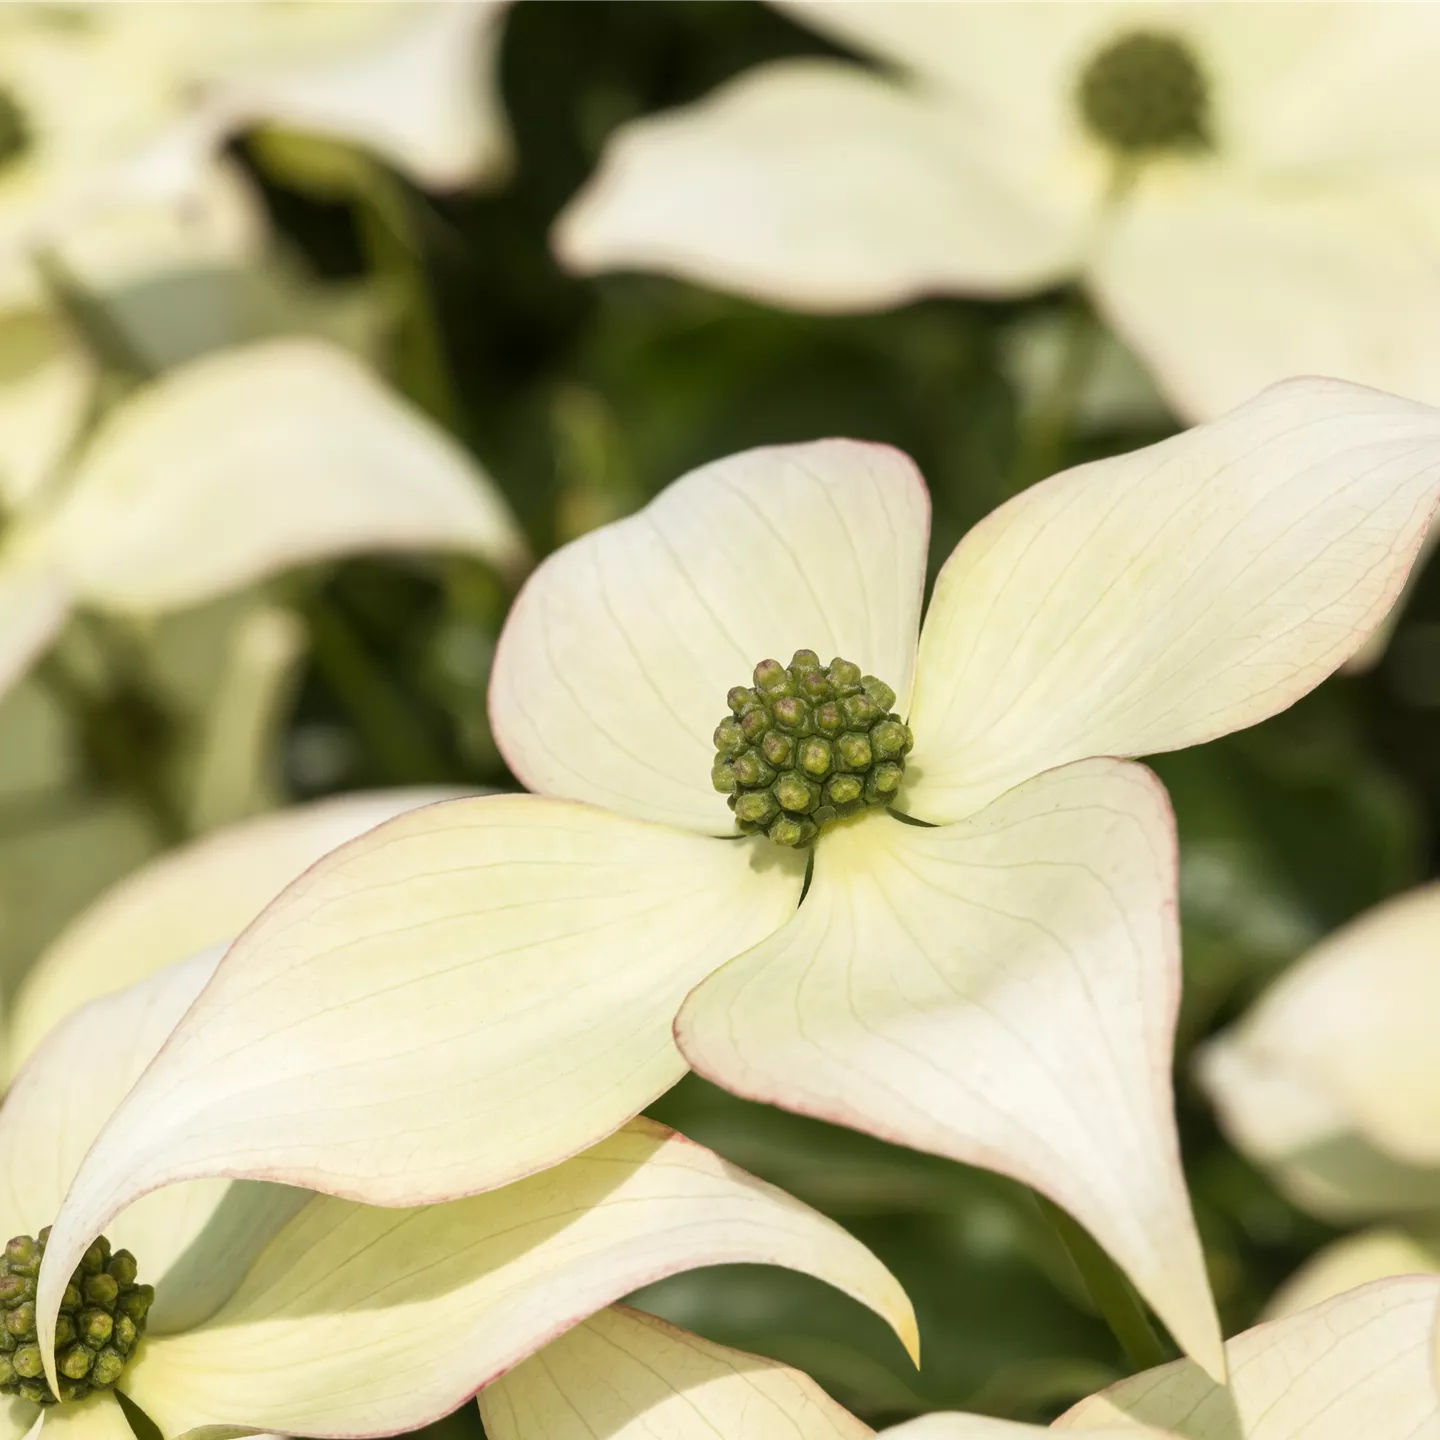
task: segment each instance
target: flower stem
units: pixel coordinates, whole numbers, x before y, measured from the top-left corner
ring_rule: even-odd
[[[135,696],[141,708],[133,711],[121,689],[110,693],[89,683],[68,663],[60,650],[53,650],[34,667],[35,678],[69,716],[86,763],[95,775],[129,797],[145,815],[157,840],[167,847],[188,838],[188,825],[166,781],[162,762],[145,718],[143,697]]]
[[[54,250],[36,252],[34,264],[51,298],[82,339],[101,369],[110,377],[131,386],[155,378],[156,368],[144,355],[103,301],[92,293]]]
[[[417,201],[400,180],[378,163],[366,165],[357,188],[359,228],[373,271],[396,287],[402,301],[396,360],[397,380],[405,395],[448,430],[458,434],[460,409],[451,377],[436,303],[415,221]]]
[[[1010,493],[1017,493],[1062,468],[1098,345],[1100,330],[1083,299],[1077,295],[1069,300],[1063,326],[1059,359],[1051,379],[1035,405],[1020,436],[1010,482]]]
[[[326,681],[352,717],[363,741],[391,783],[436,783],[454,778],[451,769],[422,722],[381,667],[374,661],[344,615],[323,595],[315,591],[303,600],[303,612],[309,627],[313,659]]]
[[[1135,1370],[1147,1370],[1166,1363],[1173,1358],[1155,1330],[1143,1302],[1127,1278],[1084,1228],[1065,1211],[1044,1196],[1037,1194],[1036,1199],[1080,1276],[1097,1309],[1120,1343]]]

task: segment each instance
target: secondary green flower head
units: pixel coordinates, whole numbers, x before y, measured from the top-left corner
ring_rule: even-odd
[[[1135,156],[1167,150],[1193,150],[1209,144],[1208,94],[1206,80],[1189,46],[1169,34],[1139,31],[1128,34],[1105,46],[1081,72],[1076,97],[1085,122],[1097,139],[1124,155]]]
[[[897,700],[893,688],[839,656],[823,667],[814,650],[796,650],[789,667],[769,658],[755,666],[753,687],[735,686],[726,697],[732,714],[721,721],[714,734],[717,756],[712,769],[712,784],[725,795],[743,833],[767,835],[775,843],[789,847],[807,846],[833,822],[892,801],[899,788],[914,735],[892,708]]]
[[[0,1262],[0,1390],[41,1406],[81,1400],[98,1390],[111,1390],[125,1370],[143,1333],[154,1296],[153,1286],[137,1284],[136,1257],[126,1250],[113,1251],[104,1235],[95,1240],[76,1267],[65,1290],[55,1334],[55,1347],[60,1380],[58,1397],[46,1380],[36,1326],[36,1284],[50,1231],[47,1226],[35,1238],[25,1234],[9,1239]]]

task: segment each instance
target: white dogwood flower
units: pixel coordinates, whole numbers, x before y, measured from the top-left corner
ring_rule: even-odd
[[[1069,1209],[1120,1262],[1184,1347],[1218,1373],[1220,1336],[1177,1154],[1170,1075],[1179,978],[1172,815],[1151,773],[1118,758],[1195,744],[1275,714],[1322,680],[1362,641],[1399,592],[1440,488],[1440,412],[1337,382],[1305,381],[1276,387],[1222,420],[1128,456],[1077,467],[1016,496],[965,536],[941,571],[921,630],[929,497],[911,462],[890,448],[841,440],[757,450],[694,471],[635,516],[582,536],[533,574],[506,624],[491,683],[491,724],[513,771],[535,792],[441,803],[382,826],[313,867],[251,926],[87,1158],[53,1240],[70,1264],[118,1209],[154,1185],[212,1174],[262,1174],[385,1204],[485,1190],[550,1167],[613,1131],[693,1067],[729,1089],[1021,1178]]]
[[[328,0],[324,3],[270,3],[245,0],[220,6],[162,3],[126,7],[131,43],[165,56],[183,73],[213,134],[256,125],[274,125],[355,144],[400,169],[421,186],[449,190],[491,178],[508,163],[510,145],[498,89],[498,47],[508,0]]]
[[[123,14],[130,6],[95,7],[87,13],[61,13],[44,6],[12,6],[0,16],[0,294],[15,288],[15,264],[35,248],[50,247],[115,209],[175,198],[180,172],[187,190],[209,169],[207,152],[174,127],[184,105],[166,54],[137,41]]]
[[[462,551],[512,571],[526,563],[523,537],[499,491],[451,437],[385,388],[339,348],[317,340],[284,338],[216,352],[172,370],[110,411],[73,459],[66,453],[85,393],[84,379],[59,366],[45,381],[51,405],[34,407],[0,438],[17,460],[0,489],[7,511],[0,537],[0,689],[9,685],[47,648],[75,606],[139,617],[184,608],[299,564],[362,552]]]
[[[352,143],[401,168],[422,185],[452,187],[473,183],[501,167],[509,150],[495,82],[496,41],[505,0],[456,0],[452,3],[256,3],[229,4],[8,6],[0,16],[0,297],[25,284],[25,258],[39,249],[76,247],[82,263],[89,229],[117,224],[153,225],[146,211],[193,212],[216,182],[220,148],[237,130],[275,124]]]
[[[1440,402],[1440,356],[1432,340],[1440,314],[1440,130],[1428,80],[1440,55],[1440,14],[1427,6],[1274,6],[1158,4],[992,5],[794,1],[785,13],[877,59],[881,69],[821,58],[778,61],[742,75],[696,105],[622,126],[594,177],[559,221],[559,255],[576,270],[657,269],[804,309],[848,311],[894,305],[929,293],[1018,296],[1073,278],[1083,281],[1100,312],[1144,359],[1173,403],[1190,420],[1213,418],[1268,384],[1297,373],[1332,375]]]
[[[825,1278],[886,1317],[914,1354],[915,1320],[901,1288],[873,1255],[837,1225],[660,1125],[638,1120],[547,1173],[474,1198],[383,1209],[270,1183],[211,1180],[156,1191],[116,1218],[103,1245],[89,1246],[64,1300],[57,1335],[36,1319],[36,1270],[42,1291],[54,1257],[41,1232],[64,1207],[67,1184],[97,1131],[215,968],[214,954],[180,963],[70,1014],[32,1055],[0,1108],[0,1227],[10,1239],[0,1256],[0,1303],[7,1343],[0,1347],[0,1437],[50,1434],[128,1440],[130,1428],[112,1392],[118,1389],[169,1439],[220,1430],[356,1437],[394,1434],[436,1420],[564,1330],[657,1276],[720,1262],[779,1263]]]
[[[1440,1024],[1440,979],[1434,960],[1440,933],[1440,886],[1427,885],[1376,907],[1326,939],[1280,978],[1237,1025],[1202,1052],[1199,1072],[1234,1143],[1268,1171],[1289,1198],[1332,1223],[1384,1220],[1386,1224],[1336,1242],[1311,1260],[1274,1302],[1285,1311],[1380,1276],[1440,1270],[1440,1062],[1433,1039]]]

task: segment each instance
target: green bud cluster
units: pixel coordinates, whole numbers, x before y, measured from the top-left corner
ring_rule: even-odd
[[[838,656],[823,667],[814,651],[798,650],[788,667],[770,658],[755,666],[753,687],[735,686],[727,696],[730,712],[716,728],[712,780],[716,790],[727,795],[739,828],[746,833],[765,833],[774,842],[787,847],[808,846],[827,825],[872,806],[888,804],[898,791],[913,738],[908,726],[892,710],[896,697],[891,687]]]
[[[30,149],[32,141],[31,129],[25,114],[13,96],[6,90],[0,88],[0,170],[19,159]]]
[[[36,1324],[36,1285],[49,1234],[48,1226],[34,1238],[24,1235],[9,1239],[0,1262],[0,1391],[42,1405],[81,1400],[95,1391],[114,1388],[145,1330],[147,1316],[154,1299],[153,1286],[136,1284],[137,1266],[134,1256],[126,1250],[111,1251],[110,1242],[102,1236],[89,1247],[66,1287],[57,1320],[55,1345],[60,1391],[58,1398],[45,1378]]]
[[[1097,139],[1124,156],[1135,157],[1165,151],[1202,149],[1210,143],[1208,90],[1203,72],[1187,44],[1168,34],[1137,31],[1120,38],[1097,53],[1083,70],[1076,95],[1083,120]]]

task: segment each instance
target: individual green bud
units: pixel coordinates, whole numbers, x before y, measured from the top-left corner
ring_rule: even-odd
[[[737,754],[746,747],[747,741],[741,723],[732,717],[727,717],[717,726],[713,736],[714,745],[723,757]]]
[[[11,1358],[10,1363],[16,1374],[23,1379],[34,1379],[43,1375],[43,1364],[39,1344],[32,1342],[18,1348]]]
[[[110,1245],[107,1239],[102,1236],[96,1239],[86,1251],[77,1268],[87,1275],[97,1275],[103,1272],[110,1258]],[[44,1237],[48,1239],[48,1232]]]
[[[16,1389],[21,1399],[34,1404],[48,1404],[51,1399],[48,1384],[43,1380],[22,1380],[17,1383]]]
[[[95,1359],[93,1351],[83,1344],[77,1343],[59,1353],[57,1362],[60,1373],[71,1380],[82,1380],[89,1374]]]
[[[792,694],[793,682],[788,670],[775,659],[766,659],[756,665],[753,673],[754,685],[766,697],[771,698]]]
[[[68,1343],[76,1338],[76,1330],[73,1318],[69,1315],[63,1313],[57,1316],[55,1332],[55,1342],[57,1349]]]
[[[27,1275],[7,1274],[0,1277],[0,1306],[8,1307],[26,1300],[34,1300],[36,1292],[36,1281]]]
[[[0,1387],[12,1386],[18,1378],[9,1355],[0,1355]]]
[[[713,788],[718,792],[724,794],[732,794],[736,787],[736,779],[733,765],[728,761],[718,758],[712,765],[711,780]]]
[[[747,740],[752,743],[757,742],[769,727],[770,723],[770,717],[767,711],[761,707],[747,711],[741,718],[740,722],[743,734]]]
[[[119,1312],[115,1317],[113,1343],[118,1350],[127,1355],[133,1348],[138,1338],[138,1328],[128,1315]]]
[[[810,706],[798,696],[785,696],[776,700],[772,707],[775,722],[780,728],[793,734],[802,735],[810,733],[812,726],[812,714]]]
[[[63,1293],[60,1307],[61,1311],[68,1311],[72,1312],[79,1309],[82,1303],[82,1298],[78,1286],[72,1281],[68,1282]]]
[[[752,748],[739,755],[731,762],[737,786],[748,787],[769,785],[775,778],[776,770],[766,762],[760,752]]]
[[[83,1287],[85,1298],[93,1304],[112,1305],[118,1297],[120,1288],[114,1276],[107,1273],[86,1276]]]
[[[8,1241],[5,1250],[5,1259],[11,1273],[35,1278],[38,1274],[42,1252],[35,1239],[27,1236],[19,1236]]]
[[[806,832],[803,822],[799,819],[785,815],[775,820],[767,832],[769,839],[776,844],[790,848],[801,845]]]
[[[807,674],[820,672],[822,667],[817,653],[809,649],[798,649],[794,653],[789,667],[793,676],[802,676]]]
[[[831,700],[816,707],[814,714],[816,730],[822,735],[833,738],[841,733],[847,726],[843,707],[839,701]]]
[[[791,771],[780,777],[772,788],[772,793],[782,809],[796,816],[803,816],[816,808],[820,798],[820,787],[797,772]]]
[[[881,721],[872,728],[869,736],[873,753],[878,760],[890,760],[899,758],[907,752],[910,740],[908,727],[895,719],[886,719]]]
[[[124,1371],[126,1359],[113,1348],[108,1346],[99,1351],[95,1358],[89,1377],[91,1383],[98,1388],[107,1388],[112,1387]]]
[[[814,670],[803,673],[798,680],[798,688],[800,695],[813,704],[833,699],[833,688],[822,670]]]
[[[27,1300],[5,1311],[5,1327],[12,1335],[23,1336],[33,1333],[35,1326],[35,1302]]]
[[[870,804],[882,803],[892,798],[899,789],[903,776],[903,771],[897,763],[887,761],[876,765],[866,779],[866,799]]]
[[[867,735],[856,732],[847,731],[840,736],[835,743],[841,767],[851,772],[862,772],[870,766],[873,758],[871,745]]]
[[[738,717],[748,710],[755,708],[760,703],[754,692],[750,687],[742,686],[736,686],[731,688],[727,694],[727,703],[734,714]]]
[[[109,1342],[113,1333],[114,1321],[111,1313],[103,1308],[89,1307],[81,1311],[77,1319],[77,1332],[80,1338],[93,1349],[98,1349]]]
[[[872,675],[867,675],[862,678],[861,683],[865,692],[874,702],[880,714],[888,714],[893,708],[896,701],[896,692],[883,681]]]
[[[749,824],[764,825],[779,813],[780,805],[774,795],[768,791],[758,791],[744,794],[737,797],[734,808],[736,818]]]
[[[839,774],[827,781],[824,791],[824,799],[838,809],[843,810],[863,798],[864,790],[864,781],[859,775]]]
[[[842,703],[849,728],[860,731],[865,731],[883,717],[884,713],[869,695],[862,691],[844,699]]]
[[[762,738],[761,747],[765,759],[778,770],[790,765],[794,756],[795,743],[793,739],[777,730],[768,730]]]
[[[137,1326],[142,1326],[154,1301],[155,1292],[153,1286],[145,1283],[123,1293],[117,1303],[118,1311],[126,1315],[134,1321]]]
[[[861,687],[862,673],[859,666],[835,656],[828,669],[828,677],[837,695],[843,697],[856,692]]]
[[[816,779],[823,779],[834,768],[834,755],[830,743],[822,737],[814,736],[802,741],[799,754],[799,766],[808,775]]]

